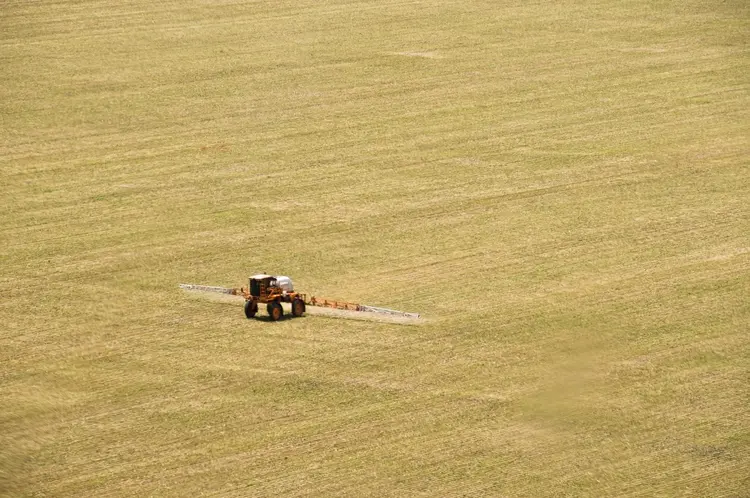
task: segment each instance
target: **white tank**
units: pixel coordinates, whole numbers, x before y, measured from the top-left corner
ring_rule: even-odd
[[[293,292],[293,284],[291,278],[286,276],[276,276],[277,286],[284,291],[289,292]]]

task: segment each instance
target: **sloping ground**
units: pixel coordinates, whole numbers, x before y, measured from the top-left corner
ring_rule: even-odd
[[[744,496],[749,488],[750,268],[750,129],[748,37],[750,13],[744,2],[560,2],[549,4],[473,1],[90,2],[4,2],[0,11],[0,210],[0,494],[12,496],[332,496]],[[418,327],[316,316],[273,323],[245,319],[239,306],[189,297],[175,287],[180,281],[232,286],[258,271],[291,275],[297,286],[323,296],[423,313],[426,322]]]

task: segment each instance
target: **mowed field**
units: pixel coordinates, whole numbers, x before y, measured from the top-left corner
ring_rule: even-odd
[[[4,0],[0,13],[0,496],[749,496],[750,463],[750,6],[741,0],[517,2],[480,0],[40,1]],[[410,325],[310,316],[276,322],[244,319],[241,303],[204,299],[177,289],[180,282],[239,287],[255,272],[290,275],[298,289],[315,295],[423,313],[424,324]]]

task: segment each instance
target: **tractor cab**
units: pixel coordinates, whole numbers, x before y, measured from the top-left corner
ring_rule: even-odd
[[[249,282],[250,295],[256,298],[266,297],[272,287],[276,287],[276,278],[272,276],[263,274],[250,277]]]
[[[285,276],[274,276],[263,274],[250,277],[249,282],[250,295],[256,298],[260,298],[268,296],[270,294],[284,294],[293,292],[293,285],[291,279]]]

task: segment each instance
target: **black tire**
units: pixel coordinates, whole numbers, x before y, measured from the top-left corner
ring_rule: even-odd
[[[281,304],[277,302],[273,302],[268,304],[267,309],[269,316],[272,321],[277,321],[282,318],[284,313]]]
[[[248,319],[253,318],[256,314],[258,310],[258,308],[257,304],[253,301],[246,301],[244,308],[245,314]]]
[[[302,316],[304,314],[305,310],[305,303],[301,299],[297,298],[292,301],[292,305],[291,307],[293,316],[298,317]]]

